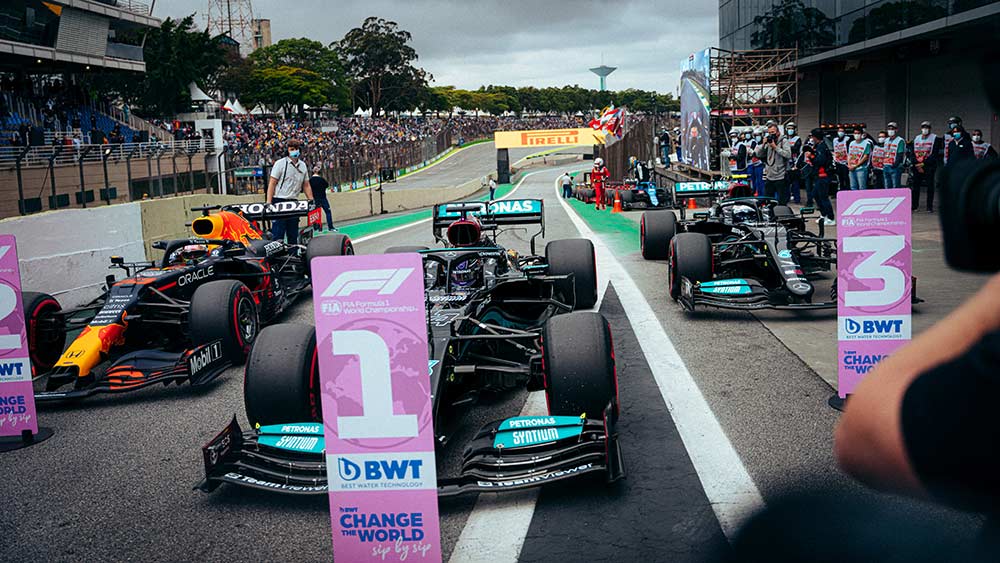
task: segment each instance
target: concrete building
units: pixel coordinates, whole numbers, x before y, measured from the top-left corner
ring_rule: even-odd
[[[143,72],[145,68],[141,44],[142,30],[160,26],[160,19],[150,16],[151,2],[143,0],[4,0],[0,4],[0,70],[16,70],[37,74],[49,72],[74,72],[88,70],[94,67]]]
[[[720,48],[742,50],[772,47],[799,47],[798,123],[802,131],[821,123],[864,122],[872,132],[884,128],[887,122],[896,121],[908,139],[919,132],[919,123],[927,119],[940,134],[949,115],[961,115],[968,130],[979,128],[994,145],[1000,143],[1000,124],[983,91],[978,61],[987,48],[995,48],[1000,24],[1000,2],[977,0],[720,0]]]
[[[271,24],[270,19],[255,19],[252,24],[253,30],[253,50],[255,50],[272,45]]]

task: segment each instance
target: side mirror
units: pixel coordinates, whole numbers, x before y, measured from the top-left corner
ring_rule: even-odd
[[[708,219],[710,215],[709,212],[696,212],[692,214],[695,219]]]
[[[815,212],[815,207],[802,207],[800,211],[800,215],[804,216]]]
[[[110,259],[112,265],[117,265],[119,266],[124,264],[124,258],[121,256],[111,256]]]

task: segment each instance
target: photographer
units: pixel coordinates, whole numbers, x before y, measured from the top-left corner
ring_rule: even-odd
[[[825,137],[821,129],[815,128],[810,133],[810,143],[804,146],[803,152],[807,165],[809,182],[811,186],[811,194],[821,215],[817,222],[827,226],[832,226],[836,224],[834,212],[829,196],[830,182],[834,174],[833,168],[834,164],[831,153],[825,141]]]
[[[791,148],[786,138],[782,136],[776,123],[772,122],[768,123],[766,136],[763,141],[754,151],[755,155],[764,162],[764,182],[765,186],[764,196],[771,198],[775,198],[780,205],[787,205],[789,198],[789,192],[786,180],[786,176],[788,169],[788,161],[791,157]]]

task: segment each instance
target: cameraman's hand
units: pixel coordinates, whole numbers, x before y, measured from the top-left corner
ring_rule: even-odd
[[[907,455],[903,434],[901,413],[904,395],[915,379],[931,368],[952,360],[964,353],[985,335],[1000,328],[1000,273],[991,278],[980,291],[949,315],[877,365],[861,382],[848,402],[835,434],[835,453],[840,466],[857,479],[875,488],[917,496],[926,496],[926,492],[919,480]]]

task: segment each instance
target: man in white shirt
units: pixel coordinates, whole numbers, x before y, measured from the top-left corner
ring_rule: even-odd
[[[495,192],[497,187],[497,183],[493,177],[490,177],[488,182],[489,196],[489,201],[493,201],[495,198]]]
[[[275,162],[272,168],[266,198],[267,203],[297,200],[300,193],[304,192],[309,200],[314,199],[309,181],[309,169],[305,162],[300,160],[301,148],[301,142],[296,139],[290,139],[287,143],[288,156],[282,158]],[[298,244],[299,218],[293,218],[272,221],[272,240],[283,240],[287,239],[289,244]]]

